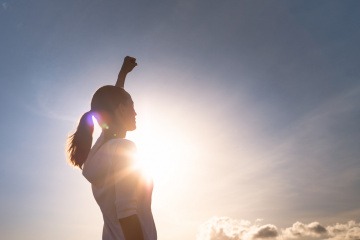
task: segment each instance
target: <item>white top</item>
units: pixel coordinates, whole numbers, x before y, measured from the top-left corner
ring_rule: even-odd
[[[100,208],[103,215],[104,222],[102,240],[125,240],[123,235],[119,219],[127,217],[136,214],[138,215],[143,233],[144,240],[157,240],[157,234],[154,221],[151,210],[151,198],[153,187],[153,183],[142,176],[140,172],[134,168],[133,155],[136,148],[134,143],[125,139],[112,139],[103,144],[102,135],[92,148],[86,161],[83,167],[83,176],[91,183],[93,194]]]

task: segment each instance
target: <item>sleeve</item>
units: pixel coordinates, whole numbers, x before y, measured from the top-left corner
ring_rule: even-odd
[[[126,144],[120,144],[118,143],[116,147],[115,154],[113,161],[115,195],[115,204],[117,216],[118,219],[128,217],[132,215],[137,214],[138,186],[138,175],[133,166],[133,149],[129,148]]]

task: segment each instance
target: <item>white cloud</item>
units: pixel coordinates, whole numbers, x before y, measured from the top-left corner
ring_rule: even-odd
[[[265,225],[255,228],[255,230],[253,233],[252,238],[255,239],[269,239],[276,238],[278,235],[278,231],[276,226],[269,224]]]
[[[350,221],[344,224],[340,224],[338,223],[332,226],[327,226],[327,230],[332,238],[329,239],[334,240],[360,240],[360,223],[356,223],[355,221]]]
[[[343,224],[338,223],[325,227],[318,222],[314,222],[307,224],[299,222],[294,223],[291,227],[283,229],[278,229],[274,224],[267,224],[261,225],[261,220],[256,220],[253,224],[249,221],[232,219],[227,217],[213,217],[200,226],[197,236],[197,240],[256,240],[260,239],[273,240],[360,240],[360,224],[353,221]]]
[[[326,228],[321,225],[317,222],[313,222],[309,224],[304,224],[300,222],[296,222],[290,228],[286,228],[282,233],[283,237],[287,239],[298,239],[307,238],[311,237],[316,239],[318,238],[325,239],[323,238],[328,238],[328,232]]]
[[[253,224],[246,220],[237,220],[226,217],[213,217],[202,225],[199,230],[197,237],[197,240],[240,240],[271,239],[275,239],[278,235],[278,231],[276,226],[270,224],[262,225],[257,225],[261,222],[258,220]]]

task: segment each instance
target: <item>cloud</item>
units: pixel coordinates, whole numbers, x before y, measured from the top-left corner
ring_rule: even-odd
[[[299,222],[294,223],[292,226],[284,229],[278,229],[274,224],[267,224],[261,225],[261,220],[256,220],[253,224],[249,221],[232,219],[227,217],[213,217],[200,226],[197,236],[197,240],[257,240],[261,239],[270,240],[360,240],[360,223],[356,223],[355,221],[350,221],[344,224],[337,223],[326,227],[317,222],[306,224]]]
[[[342,239],[349,240],[360,240],[360,223],[356,223],[355,221],[350,221],[344,224],[340,224],[338,223],[332,226],[327,226],[327,232],[328,230],[330,236],[332,236],[331,240],[344,240]]]
[[[213,217],[201,226],[197,236],[197,240],[246,240],[265,239],[269,240],[274,239],[278,236],[278,230],[276,226],[269,224],[263,225],[259,225],[262,220],[258,220],[252,225],[251,222],[244,220],[237,220],[226,217]]]
[[[282,235],[287,238],[292,239],[297,239],[305,237],[324,238],[328,237],[328,232],[326,228],[321,225],[317,222],[313,222],[309,224],[304,224],[300,222],[296,222],[290,228],[286,228],[283,232]]]
[[[6,2],[4,2],[1,4],[3,9],[6,10],[8,9],[8,3]]]
[[[274,238],[278,236],[278,231],[276,227],[276,226],[268,224],[269,225],[266,225],[262,226],[257,229],[256,228],[256,232],[253,236],[254,239],[265,239]]]

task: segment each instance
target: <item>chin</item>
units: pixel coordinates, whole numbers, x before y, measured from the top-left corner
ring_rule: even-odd
[[[136,130],[136,125],[129,127],[128,131],[132,131]]]

